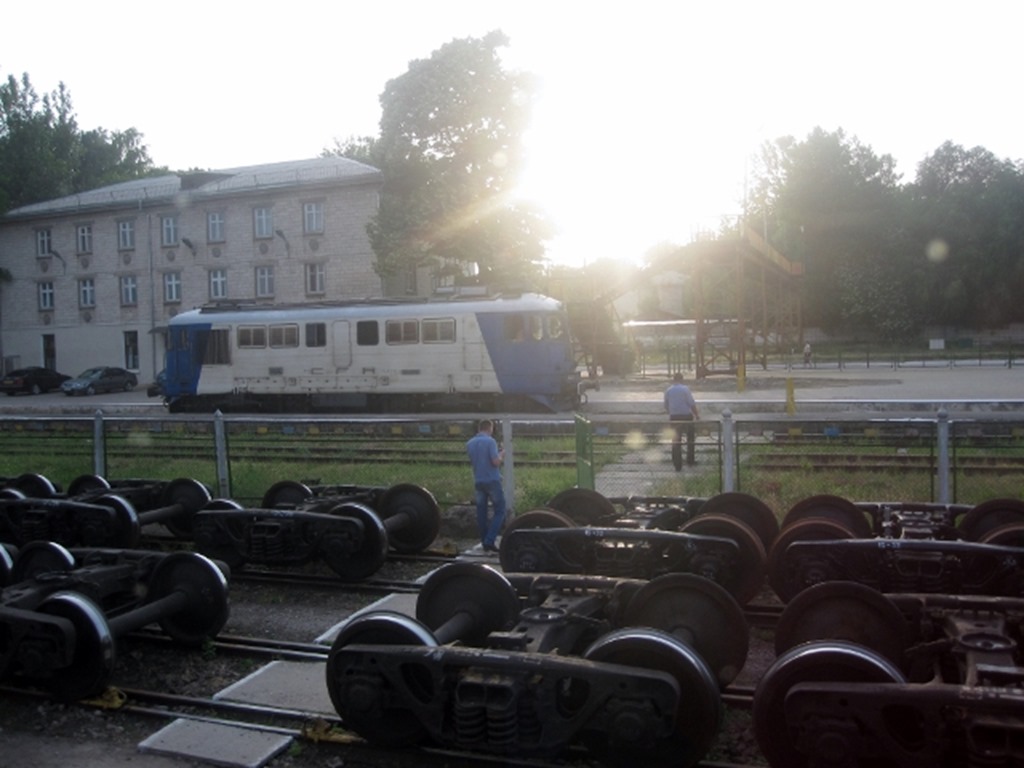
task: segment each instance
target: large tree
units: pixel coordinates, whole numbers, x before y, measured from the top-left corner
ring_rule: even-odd
[[[62,82],[53,93],[38,96],[26,72],[20,80],[10,75],[0,86],[0,212],[17,207],[139,177],[155,171],[140,133],[134,129],[110,132],[101,128],[84,132],[79,129],[69,93]]]
[[[453,39],[425,59],[412,61],[406,73],[388,82],[382,95],[381,135],[378,140],[358,139],[340,150],[342,154],[379,161],[384,178],[379,211],[368,228],[380,275],[415,274],[420,267],[429,266],[435,274],[453,273],[459,281],[474,281],[499,286],[521,285],[535,275],[544,253],[543,241],[551,236],[548,223],[539,212],[514,199],[513,193],[524,158],[522,137],[529,118],[533,89],[532,76],[505,70],[497,51],[509,42],[498,30],[480,38]]]

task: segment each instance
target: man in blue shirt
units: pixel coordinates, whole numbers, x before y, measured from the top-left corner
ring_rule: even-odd
[[[493,421],[484,419],[479,422],[478,433],[468,441],[466,445],[474,477],[477,519],[481,542],[485,551],[498,552],[495,542],[503,526],[506,513],[506,503],[499,466],[503,463],[504,454],[493,437]],[[493,517],[488,521],[488,501],[493,505]]]
[[[699,418],[698,409],[691,391],[683,382],[683,377],[680,372],[673,375],[673,382],[664,393],[664,407],[675,427],[672,445],[672,456],[673,464],[677,472],[682,470],[682,435],[685,428],[687,438],[687,465],[695,465],[695,430],[693,422]]]

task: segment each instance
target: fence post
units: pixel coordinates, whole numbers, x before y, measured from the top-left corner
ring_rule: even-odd
[[[949,448],[950,426],[948,412],[943,408],[938,411],[937,418],[937,466],[938,504],[950,504],[950,455]]]
[[[511,512],[515,507],[515,499],[516,495],[515,480],[513,425],[512,418],[501,420],[502,447],[505,453],[503,468],[503,482],[507,505],[507,509]]]
[[[591,421],[577,412],[574,417],[577,472],[577,488],[595,490],[595,483],[593,453],[593,435]]]
[[[722,441],[722,462],[723,492],[731,492],[735,490],[735,454],[733,450],[734,436],[734,425],[731,409],[725,409],[722,413],[721,437]]]
[[[94,444],[93,461],[94,473],[101,477],[105,477],[107,470],[106,465],[105,436],[102,410],[97,410],[94,415],[94,421],[93,440]]]
[[[230,465],[228,457],[228,449],[224,418],[221,411],[217,410],[214,415],[216,465],[217,471],[218,495],[222,498],[231,498]]]

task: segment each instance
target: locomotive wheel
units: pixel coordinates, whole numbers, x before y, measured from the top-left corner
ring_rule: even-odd
[[[321,556],[329,567],[345,580],[359,580],[367,578],[377,572],[385,562],[389,546],[388,533],[378,515],[369,508],[361,504],[353,503],[342,503],[333,508],[329,514],[344,518],[351,518],[357,521],[361,531],[354,550],[351,541],[344,537],[328,532],[321,542],[320,549]]]
[[[639,589],[631,599],[626,609],[624,620],[627,625],[649,627],[667,632],[692,647],[704,659],[721,686],[727,685],[735,679],[745,664],[749,648],[749,628],[741,606],[724,588],[709,580],[693,574],[668,574],[653,579]]]
[[[28,498],[37,498],[42,499],[51,498],[57,495],[58,491],[55,485],[47,478],[43,475],[35,473],[24,473],[13,480],[11,484],[16,489],[22,491]]]
[[[10,579],[13,584],[33,578],[43,573],[60,572],[67,572],[73,570],[76,564],[74,556],[63,546],[55,542],[45,541],[33,541],[21,548],[15,558]]]
[[[433,543],[439,534],[440,526],[440,509],[433,495],[423,488],[413,484],[400,484],[391,487],[382,495],[376,510],[388,530],[389,544],[398,553],[415,553],[423,551]]]
[[[900,671],[887,660],[869,649],[851,643],[835,642],[807,643],[796,647],[777,659],[762,678],[756,690],[753,703],[753,720],[755,735],[762,752],[772,766],[785,766],[789,768],[802,768],[811,764],[807,756],[796,749],[794,734],[786,720],[785,699],[790,690],[800,683],[819,682],[906,683]]]
[[[617,516],[614,505],[603,495],[593,490],[582,488],[571,488],[557,494],[545,505],[565,514],[578,525],[583,526],[591,525],[596,526],[609,523]]]
[[[903,667],[904,653],[910,642],[910,628],[906,619],[894,603],[881,593],[857,582],[838,581],[819,584],[802,591],[786,607],[775,630],[775,650],[777,657],[801,643],[819,641],[845,641],[869,648],[898,666]]]
[[[405,645],[425,647],[437,647],[438,643],[430,631],[414,618],[395,612],[377,611],[354,618],[342,628],[332,644],[326,664],[326,683],[332,703],[345,725],[372,743],[395,748],[414,745],[425,738],[427,731],[414,715],[406,709],[387,705],[386,682],[361,669],[351,670],[342,663],[339,653],[348,645]],[[427,696],[432,698],[433,692],[429,677],[423,675],[422,688]]]
[[[275,483],[265,493],[261,502],[261,507],[267,509],[283,508],[288,509],[295,509],[314,496],[312,490],[304,483],[286,480]]]
[[[52,594],[39,604],[38,612],[67,619],[74,626],[74,642],[73,653],[69,666],[56,670],[51,670],[53,674],[47,677],[44,684],[56,698],[68,702],[94,696],[102,692],[113,670],[116,655],[113,636],[102,611],[92,600],[79,593],[66,591]]]
[[[480,647],[491,632],[508,628],[518,619],[520,611],[518,595],[509,581],[498,571],[490,567],[466,562],[455,562],[437,569],[425,581],[417,598],[416,618],[436,633],[441,643],[458,640],[467,645]],[[448,637],[444,625],[455,618],[459,623],[459,629],[455,631],[456,636]]]
[[[77,477],[72,480],[68,487],[67,495],[71,498],[96,492],[110,490],[111,486],[109,482],[101,476],[96,474],[85,474]]]
[[[177,592],[184,592],[187,598],[185,607],[178,611],[165,614],[158,620],[163,631],[180,644],[199,645],[205,640],[216,636],[225,625],[229,616],[227,582],[221,570],[207,557],[193,552],[176,552],[165,556],[155,567],[147,583],[147,604]]]
[[[11,552],[8,551],[7,547],[0,543],[0,589],[12,583],[12,578],[14,563],[14,558]]]
[[[11,486],[0,488],[0,500],[23,500],[27,498],[25,493]]]
[[[183,510],[180,514],[164,519],[162,523],[177,539],[190,539],[192,535],[192,516],[210,502],[212,497],[207,487],[198,481],[188,478],[178,478],[168,483],[161,493],[161,504],[165,507],[176,505],[182,506]]]
[[[834,495],[823,494],[806,498],[798,502],[788,511],[782,522],[782,530],[797,521],[809,518],[826,518],[842,524],[850,530],[854,538],[873,538],[874,534],[871,525],[863,512],[848,500]]]
[[[988,532],[1011,523],[1024,523],[1024,501],[1007,498],[1004,499],[992,499],[981,503],[970,509],[960,522],[958,526],[965,539],[973,541],[980,541]]]
[[[979,543],[989,544],[1003,546],[1024,547],[1024,521],[1019,521],[1005,524],[989,530],[978,539]]]
[[[713,536],[730,539],[736,542],[739,548],[739,561],[733,568],[716,575],[719,583],[729,591],[741,604],[745,604],[759,594],[764,585],[767,560],[767,555],[761,540],[753,529],[738,519],[725,514],[701,514],[688,522],[680,528],[680,532],[698,535]]]
[[[538,529],[575,528],[576,524],[572,519],[556,509],[532,509],[518,516],[505,528],[499,549],[499,561],[504,572],[536,572],[543,569],[544,561],[543,554],[536,552],[528,546],[522,547],[516,545],[516,538],[508,535],[519,529]]]
[[[811,518],[797,520],[783,526],[770,551],[768,561],[768,580],[776,594],[783,602],[787,602],[804,589],[828,578],[826,573],[811,575],[814,580],[809,582],[806,574],[790,574],[785,552],[791,543],[800,541],[844,540],[856,538],[850,528],[841,522],[827,518]]]
[[[680,692],[673,734],[666,739],[652,744],[643,729],[635,725],[632,718],[621,718],[626,726],[621,734],[613,731],[599,735],[592,731],[587,732],[584,741],[589,750],[609,764],[626,768],[638,765],[661,766],[692,766],[702,759],[716,738],[721,725],[724,713],[717,683],[712,672],[701,656],[677,638],[654,629],[629,628],[613,631],[596,640],[583,654],[586,660],[668,672],[678,683]]]
[[[139,543],[141,526],[134,506],[122,496],[115,494],[104,494],[92,503],[111,509],[115,517],[115,523],[113,530],[99,531],[87,531],[82,542],[84,546],[100,546],[104,545],[125,548],[133,548]]]
[[[245,541],[248,527],[240,520],[230,516],[215,523],[198,518],[193,527],[193,537],[196,549],[200,553],[216,561],[222,562],[230,569],[238,569],[245,565],[245,549],[241,546]],[[232,499],[221,498],[210,501],[203,509],[214,511],[242,510],[242,505]],[[231,543],[227,543],[221,539],[226,536],[230,537]]]
[[[726,492],[711,497],[700,508],[699,515],[710,514],[728,515],[744,523],[757,533],[765,552],[769,550],[780,529],[778,520],[774,512],[761,500],[748,494],[737,492]]]

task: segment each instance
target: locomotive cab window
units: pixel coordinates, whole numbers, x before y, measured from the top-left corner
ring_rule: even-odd
[[[356,327],[357,345],[362,346],[375,346],[379,344],[379,327],[377,321],[367,320],[362,321],[358,321]]]
[[[547,318],[548,336],[551,339],[559,339],[563,337],[565,330],[565,326],[560,316],[552,315]]]
[[[452,318],[441,318],[439,319],[424,319],[422,322],[422,339],[424,343],[455,343],[455,320]]]
[[[238,348],[263,348],[267,346],[266,339],[267,330],[265,326],[238,326]]]
[[[205,346],[203,353],[203,361],[204,365],[226,365],[231,363],[230,347],[229,340],[229,333],[228,329],[212,329],[207,335]]]
[[[523,323],[523,318],[521,315],[513,314],[507,316],[504,321],[504,335],[506,340],[513,341],[523,341],[525,337]]]
[[[269,329],[269,339],[271,348],[287,348],[299,346],[299,330],[297,324],[280,324],[278,325],[271,325]]]
[[[536,315],[531,315],[527,318],[529,329],[529,337],[534,340],[539,341],[544,338],[544,334],[543,317]]]
[[[305,326],[305,347],[326,347],[326,323],[307,323]]]
[[[391,344],[410,344],[417,343],[419,339],[419,323],[415,320],[390,320],[385,323],[386,339],[386,343]]]

